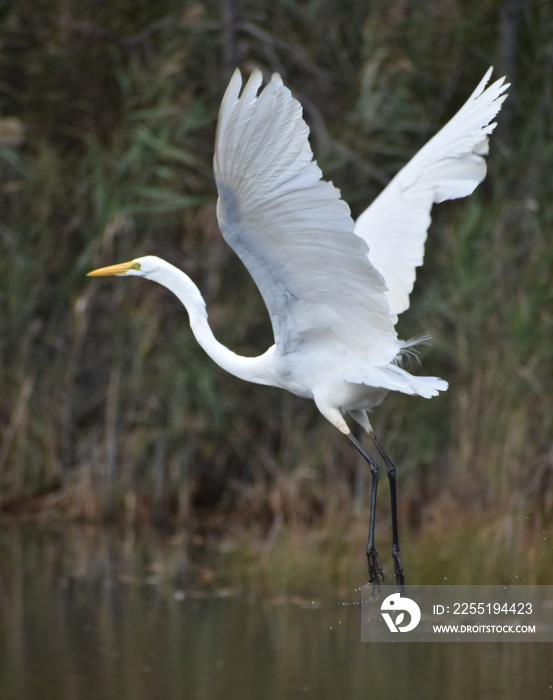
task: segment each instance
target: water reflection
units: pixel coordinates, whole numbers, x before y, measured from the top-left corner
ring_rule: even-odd
[[[361,644],[357,595],[352,592],[352,601],[323,601],[282,597],[270,600],[226,594],[222,591],[206,593],[200,582],[209,576],[205,561],[195,561],[193,551],[180,540],[73,528],[45,529],[5,526],[0,531],[0,696],[1,700],[74,699],[223,699],[316,697],[322,699],[385,697],[415,700],[482,698],[512,700],[524,697],[553,697],[550,644],[380,645]]]

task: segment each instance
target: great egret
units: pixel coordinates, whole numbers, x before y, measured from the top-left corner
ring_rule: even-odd
[[[324,181],[313,156],[301,107],[276,73],[262,90],[262,72],[254,70],[242,91],[242,75],[237,68],[223,97],[216,134],[214,169],[218,193],[217,216],[223,236],[251,273],[267,305],[276,343],[258,357],[239,356],[217,341],[208,323],[205,302],[195,283],[182,271],[156,256],[147,256],[89,272],[89,276],[143,276],[166,287],[179,298],[188,311],[192,332],[205,351],[221,368],[245,381],[282,388],[315,402],[322,415],[347,436],[370,466],[372,477],[367,555],[369,581],[378,586],[383,578],[383,569],[375,545],[375,509],[380,465],[357,440],[343,417],[348,413],[372,439],[385,464],[390,484],[394,566],[397,585],[403,588],[404,576],[399,544],[396,505],[396,468],[373,433],[367,412],[381,403],[389,390],[429,398],[447,389],[447,382],[436,377],[414,376],[401,366],[402,355],[420,340],[400,341],[395,330],[398,315],[408,308],[417,268],[422,263],[432,204],[469,195],[485,177],[488,140],[508,87],[502,78],[485,89],[492,73],[491,67],[463,107],[410,161],[354,223],[349,208],[331,182]]]

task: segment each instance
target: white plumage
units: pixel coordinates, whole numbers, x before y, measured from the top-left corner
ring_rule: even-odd
[[[225,370],[245,380],[282,388],[315,401],[321,413],[352,441],[371,466],[373,481],[369,543],[369,579],[378,582],[382,572],[374,544],[374,511],[378,466],[354,438],[343,416],[348,413],[370,434],[384,459],[393,488],[392,507],[396,577],[401,586],[403,581],[395,515],[395,468],[373,434],[366,411],[379,404],[390,389],[429,398],[448,387],[441,378],[414,376],[397,364],[403,349],[411,343],[399,341],[395,329],[398,315],[408,308],[417,268],[422,263],[432,204],[469,195],[485,177],[488,137],[496,125],[492,121],[501,108],[508,85],[501,78],[485,90],[491,74],[490,68],[464,106],[408,163],[354,224],[348,207],[333,184],[325,181],[313,157],[300,105],[276,74],[262,90],[262,73],[255,69],[243,89],[241,73],[236,69],[222,101],[215,144],[214,170],[219,195],[217,214],[223,237],[239,256],[254,279],[268,308],[276,343],[262,355],[252,358],[238,356],[216,340],[208,324],[204,300],[195,284],[182,271],[151,255],[95,271],[90,275],[137,275],[147,277],[173,291],[187,308],[192,329],[200,345]]]
[[[414,285],[417,267],[422,265],[427,231],[431,221],[430,212],[432,204],[470,195],[486,175],[486,163],[484,157],[488,152],[488,137],[496,125],[493,121],[506,97],[505,92],[508,86],[502,78],[485,90],[492,72],[490,68],[468,100],[450,121],[427,143],[395,177],[377,198],[356,220],[355,230],[367,243],[370,249],[369,257],[384,278],[388,289],[386,294],[392,316],[396,318],[409,307],[409,297]]]
[[[415,377],[396,364],[403,345],[394,328],[398,315],[408,307],[417,267],[421,266],[432,204],[470,194],[486,174],[487,139],[496,124],[491,123],[506,96],[503,78],[484,91],[491,74],[491,68],[461,110],[398,174],[355,224],[336,187],[322,180],[321,172],[313,159],[300,106],[276,74],[260,93],[262,74],[256,70],[242,90],[241,74],[236,70],[223,99],[217,132],[214,165],[219,197],[217,212],[223,236],[248,268],[262,294],[271,318],[276,343],[272,361],[279,364],[280,386],[314,399],[322,413],[344,432],[349,431],[339,413],[369,409],[383,399],[382,389],[429,397],[448,387],[445,381],[432,377]]]

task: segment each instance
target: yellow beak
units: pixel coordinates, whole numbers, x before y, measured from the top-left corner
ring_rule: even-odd
[[[130,261],[109,266],[93,270],[86,275],[91,277],[102,276],[123,275],[127,273],[130,269],[140,269],[139,263],[133,262],[135,261]]]

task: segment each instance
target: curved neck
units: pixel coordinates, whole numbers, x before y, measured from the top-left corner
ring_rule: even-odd
[[[274,347],[269,348],[264,354],[256,357],[247,357],[238,355],[219,342],[215,337],[209,325],[205,302],[198,288],[190,278],[181,270],[163,260],[159,259],[159,268],[147,277],[167,288],[178,297],[188,312],[191,328],[198,343],[211,358],[224,370],[243,380],[265,385],[278,386],[274,379],[273,364],[272,360]]]

